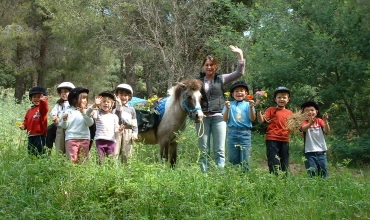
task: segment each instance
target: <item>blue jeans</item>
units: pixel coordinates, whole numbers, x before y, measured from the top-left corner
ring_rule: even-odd
[[[311,152],[305,153],[306,160],[305,162],[305,166],[310,177],[312,177],[318,175],[324,178],[328,177],[327,164],[327,159],[325,150],[320,152]]]
[[[289,165],[289,142],[276,141],[272,140],[266,140],[266,145],[267,149],[266,151],[267,155],[268,165],[270,173],[272,173],[277,174],[276,170],[288,171]]]
[[[250,128],[239,128],[229,127],[228,130],[228,159],[231,164],[236,165],[242,165],[242,170],[244,171],[248,171],[249,169],[250,161],[251,139],[251,132]]]
[[[44,147],[46,144],[46,135],[37,135],[33,136],[29,136],[28,139],[28,154],[32,156],[32,155],[37,156],[39,156],[45,153]]]
[[[201,171],[206,172],[207,167],[209,167],[211,159],[210,155],[211,145],[210,147],[211,141],[211,135],[212,135],[214,158],[215,162],[218,167],[225,167],[225,150],[226,128],[226,122],[224,121],[222,116],[215,116],[213,117],[207,117],[203,119],[204,127],[204,132],[203,136],[198,139],[198,143],[200,151],[200,159],[199,157]],[[201,125],[197,122],[196,127],[197,131],[199,131]]]

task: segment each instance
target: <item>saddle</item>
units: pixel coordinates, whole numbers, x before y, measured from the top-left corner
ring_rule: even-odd
[[[154,101],[149,102],[148,100],[143,100],[139,102],[137,102],[132,105],[134,107],[136,114],[138,128],[138,132],[145,132],[158,126],[164,114],[165,108],[165,104],[167,100],[167,98],[165,98],[160,100],[158,99]]]

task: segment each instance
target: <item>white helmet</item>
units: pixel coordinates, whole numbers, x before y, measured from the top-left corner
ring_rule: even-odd
[[[119,90],[119,89],[128,91],[131,95],[133,95],[133,91],[131,86],[127,84],[120,84],[116,87],[115,92],[117,95],[117,90]]]
[[[75,88],[75,86],[70,82],[64,82],[60,84],[59,85],[57,88],[58,93],[60,93],[62,88],[67,89],[70,91],[71,90]]]

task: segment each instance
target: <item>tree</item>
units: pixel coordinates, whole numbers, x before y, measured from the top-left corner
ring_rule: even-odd
[[[254,81],[259,83],[259,87],[272,88],[283,85],[293,88],[293,93],[309,86],[313,92],[308,93],[303,97],[294,97],[295,105],[307,99],[314,99],[329,109],[332,102],[344,107],[352,127],[361,135],[361,127],[368,126],[370,120],[359,121],[358,112],[369,114],[364,106],[370,104],[360,97],[367,96],[369,77],[368,68],[370,45],[368,39],[370,33],[368,12],[369,4],[362,5],[354,1],[309,1],[294,2],[294,7],[283,1],[276,1],[267,5],[257,6],[251,15],[255,21],[254,26],[251,30],[254,44],[250,47],[253,52],[252,69]]]

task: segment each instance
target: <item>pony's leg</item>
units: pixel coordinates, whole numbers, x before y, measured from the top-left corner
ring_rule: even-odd
[[[175,165],[177,161],[177,143],[178,142],[174,141],[170,143],[170,147],[169,151],[170,163],[172,169]]]
[[[166,142],[161,141],[160,144],[160,155],[162,159],[165,159],[165,161],[168,161],[168,143]]]

